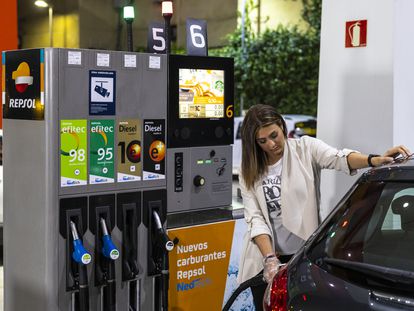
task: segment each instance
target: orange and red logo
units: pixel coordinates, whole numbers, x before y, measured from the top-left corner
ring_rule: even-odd
[[[30,75],[30,69],[29,65],[25,62],[21,62],[23,63],[20,63],[16,70],[12,72],[12,79],[15,80],[15,87],[18,92],[21,93],[25,92],[28,87],[28,86],[33,84],[33,76]]]

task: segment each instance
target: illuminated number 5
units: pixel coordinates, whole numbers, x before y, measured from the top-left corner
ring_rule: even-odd
[[[226,116],[229,118],[233,117],[233,109],[232,111],[233,105],[229,105],[226,109]]]
[[[152,29],[153,39],[155,41],[160,41],[161,45],[159,46],[155,45],[154,43],[153,48],[153,49],[157,51],[164,51],[166,47],[166,45],[165,38],[159,35],[159,34],[163,34],[164,30],[161,28],[154,28]]]
[[[191,37],[192,43],[195,47],[200,48],[204,48],[205,46],[205,40],[204,36],[200,33],[199,32],[195,32],[195,30],[201,31],[202,29],[202,27],[198,25],[191,25],[190,28]],[[199,42],[197,42],[197,38]]]

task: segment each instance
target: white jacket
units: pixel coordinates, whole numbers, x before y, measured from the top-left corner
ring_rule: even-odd
[[[287,139],[284,148],[281,187],[281,204],[283,224],[288,230],[305,240],[315,231],[319,224],[320,184],[320,177],[321,169],[333,169],[354,175],[356,170],[350,171],[347,161],[347,157],[350,153],[355,151],[347,149],[339,150],[328,145],[322,141],[308,136],[304,136],[299,139]],[[261,234],[269,234],[274,245],[272,226],[270,221],[262,186],[262,178],[256,182],[253,189],[247,191],[244,181],[241,175],[240,183],[244,207],[244,214],[247,225],[247,231],[244,238],[241,260],[239,265],[238,282],[243,282],[258,274],[263,269],[262,254],[252,239]]]

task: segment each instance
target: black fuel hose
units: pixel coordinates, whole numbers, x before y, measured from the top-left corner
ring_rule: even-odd
[[[104,298],[103,307],[103,311],[115,311],[116,309],[116,285],[115,280],[108,280],[107,284],[103,287],[103,294]]]
[[[89,290],[88,281],[87,277],[86,266],[82,264],[79,264],[79,284],[78,301],[78,305],[76,309],[80,311],[89,311]]]
[[[227,301],[224,307],[223,307],[222,311],[228,311],[241,292],[242,292],[250,287],[253,287],[261,285],[266,284],[266,283],[263,278],[263,274],[259,274],[254,277],[240,284],[240,285],[232,294]]]

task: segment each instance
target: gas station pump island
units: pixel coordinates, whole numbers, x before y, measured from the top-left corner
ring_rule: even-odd
[[[180,238],[169,238],[165,229],[203,223],[216,221],[215,215],[228,214],[232,194],[233,91],[233,60],[226,58],[75,49],[46,48],[3,52],[4,172],[4,231],[5,311],[31,310],[35,311],[138,310],[172,310],[173,305],[168,306],[169,265],[168,252],[180,245]]]

